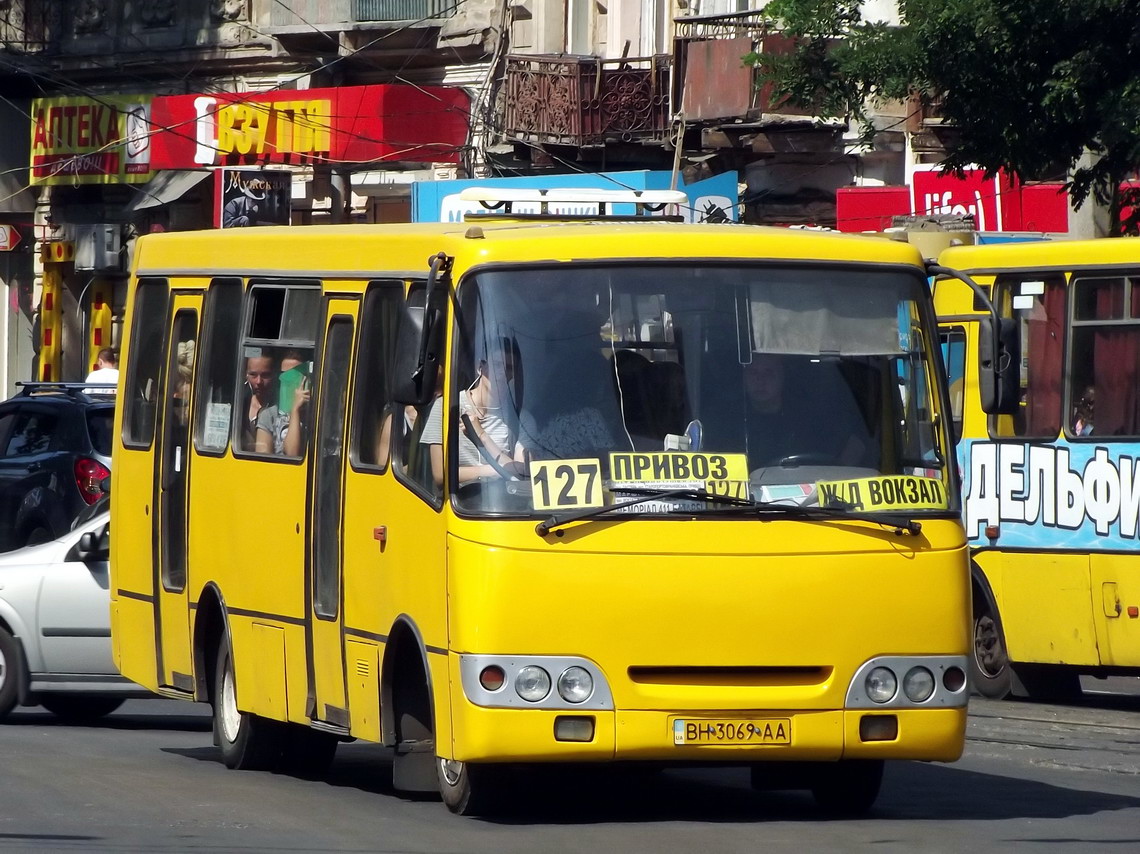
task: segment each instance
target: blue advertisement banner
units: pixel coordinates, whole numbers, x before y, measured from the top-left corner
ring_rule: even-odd
[[[1133,551],[1140,550],[1140,443],[1117,442],[1033,443],[963,440],[959,447],[963,481],[963,513],[967,536],[972,547]],[[985,536],[986,526],[997,526],[1000,535],[992,540]]]
[[[418,182],[412,186],[412,221],[417,222],[460,222],[465,212],[473,212],[481,209],[477,202],[464,202],[459,199],[461,190],[474,186],[503,188],[538,189],[647,190],[670,190],[672,175],[667,171],[632,171],[611,173],[587,173],[428,182]],[[738,221],[738,176],[732,171],[687,185],[682,182],[677,187],[689,197],[689,206],[678,211],[689,222],[715,222]],[[568,205],[557,207],[557,213],[588,215],[597,213],[596,205]],[[632,215],[636,213],[633,203],[614,205],[613,214]],[[522,212],[521,204],[515,210]]]

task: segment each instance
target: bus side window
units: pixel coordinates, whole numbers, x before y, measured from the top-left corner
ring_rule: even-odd
[[[239,396],[238,422],[242,425],[242,437],[236,449],[261,455],[296,458],[303,454],[311,424],[306,423],[315,411],[314,401],[305,402],[305,395],[310,387],[321,292],[319,282],[261,280],[251,282],[246,312],[245,331],[238,359],[243,387]]]
[[[1104,441],[1104,437],[1140,436],[1140,411],[1135,392],[1140,374],[1140,278],[1120,275],[1085,275],[1072,281],[1073,299],[1072,336],[1069,354],[1069,381],[1066,429],[1069,436]]]
[[[398,478],[435,506],[442,499],[442,488],[435,483],[432,473],[429,445],[421,440],[433,408],[442,406],[442,391],[443,365],[441,364],[437,377],[437,385],[431,401],[423,406],[414,408],[401,407],[402,412],[393,412],[391,421],[393,467]],[[423,305],[425,297],[425,284],[415,282],[408,294],[408,302],[413,305]]]
[[[125,389],[123,428],[123,442],[127,447],[148,448],[153,440],[162,360],[154,358],[154,354],[164,352],[163,341],[166,329],[169,298],[169,285],[164,279],[147,279],[139,282],[135,295]]]
[[[199,453],[225,453],[231,428],[234,399],[234,365],[238,358],[240,329],[242,282],[236,279],[215,279],[207,292],[204,312],[202,342],[203,347],[200,378],[195,405],[195,446]]]
[[[1066,290],[1064,278],[1061,274],[1034,274],[999,275],[995,284],[996,307],[1003,316],[1016,318],[1020,327],[1021,353],[1021,404],[1019,414],[1012,416],[998,415],[990,416],[990,434],[995,438],[1033,438],[1053,442],[1061,430],[1062,362],[1066,316]]]
[[[351,433],[350,458],[355,467],[367,470],[385,471],[388,467],[393,447],[393,428],[404,408],[392,402],[391,372],[399,311],[403,302],[404,286],[402,281],[371,282],[363,301],[361,333],[358,337],[357,378],[353,398],[353,421]],[[396,457],[403,462],[402,447]],[[414,416],[414,408],[408,415]]]

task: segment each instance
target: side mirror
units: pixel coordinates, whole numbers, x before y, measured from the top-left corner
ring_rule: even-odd
[[[1012,415],[1018,413],[1020,405],[1020,351],[1019,326],[1013,318],[999,317],[995,329],[994,318],[982,318],[979,323],[979,387],[981,408],[985,413]]]
[[[104,526],[100,533],[89,531],[84,533],[75,547],[75,555],[78,560],[85,563],[108,560],[109,556],[108,526]]]

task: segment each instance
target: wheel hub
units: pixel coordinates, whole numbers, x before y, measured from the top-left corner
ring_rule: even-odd
[[[224,673],[221,695],[219,699],[220,709],[220,722],[222,730],[222,734],[226,741],[231,743],[235,742],[238,736],[240,725],[240,713],[237,708],[232,669],[228,666]]]
[[[979,669],[989,677],[994,677],[1000,674],[1005,666],[1005,656],[996,624],[990,616],[986,615],[979,618],[975,623],[974,656]]]
[[[457,760],[440,758],[439,760],[442,775],[448,786],[456,786],[458,783],[462,774],[463,767],[463,763]]]

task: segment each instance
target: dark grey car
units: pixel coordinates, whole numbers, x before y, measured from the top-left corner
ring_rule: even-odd
[[[109,388],[99,389],[81,384],[45,383],[20,383],[20,392],[0,404],[0,552],[53,540],[67,532],[80,511],[94,503],[103,495],[102,482],[110,473],[111,438],[115,403]]]

